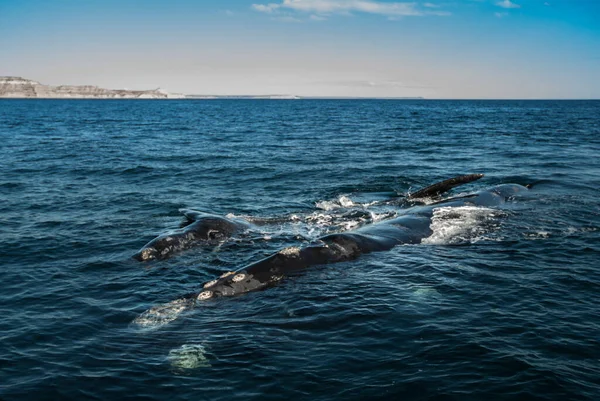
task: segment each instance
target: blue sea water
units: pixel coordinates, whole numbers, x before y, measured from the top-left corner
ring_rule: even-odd
[[[140,399],[167,400],[299,399],[504,400],[600,400],[600,101],[267,100],[151,101],[1,100],[0,113],[0,400]],[[499,209],[441,210],[432,223],[433,235],[422,244],[402,246],[344,263],[314,267],[268,290],[204,303],[165,325],[149,329],[132,323],[144,310],[178,299],[221,273],[244,266],[286,246],[306,244],[325,233],[341,231],[391,217],[398,207],[380,202],[453,176],[468,173],[486,173],[484,179],[454,190],[453,195],[504,183],[535,184],[529,194],[514,199]],[[242,219],[269,221],[253,231],[219,244],[190,249],[166,260],[142,264],[130,257],[150,239],[181,224],[181,207]]]

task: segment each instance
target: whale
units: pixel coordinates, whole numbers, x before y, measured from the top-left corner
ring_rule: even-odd
[[[237,220],[197,211],[190,209],[179,209],[186,219],[180,228],[158,236],[143,246],[138,252],[133,255],[134,259],[144,262],[160,259],[165,259],[180,251],[199,245],[215,243],[226,240],[236,234],[251,228],[252,224],[247,221]],[[405,196],[407,200],[437,196],[459,185],[465,184],[482,178],[484,174],[470,174],[456,177],[442,181]],[[281,219],[250,218],[254,224],[262,225],[281,221]]]
[[[165,259],[182,250],[187,249],[199,244],[208,244],[217,243],[229,238],[235,234],[242,232],[250,228],[250,224],[242,221],[236,220],[188,209],[182,209],[180,210],[187,219],[180,228],[161,235],[155,238],[142,247],[137,253],[133,255],[133,258],[143,262],[159,259]]]
[[[349,231],[327,235],[317,239],[314,244],[302,247],[287,247],[261,260],[239,269],[225,274],[218,278],[204,283],[201,291],[190,295],[197,300],[205,300],[217,297],[232,296],[263,289],[274,285],[291,273],[316,265],[336,263],[353,260],[365,254],[389,250],[399,245],[410,244],[419,244],[434,233],[430,228],[435,209],[442,207],[454,208],[467,206],[482,207],[498,207],[516,195],[529,190],[527,187],[516,184],[505,184],[470,194],[446,199],[424,205],[414,206],[401,211],[397,217]]]
[[[202,284],[201,289],[169,303],[153,307],[136,318],[134,322],[141,326],[160,326],[174,319],[185,310],[193,307],[198,302],[205,301],[215,298],[235,296],[253,291],[263,290],[276,285],[287,276],[313,266],[350,261],[358,258],[362,255],[389,250],[399,245],[418,244],[433,234],[431,227],[434,211],[440,207],[453,208],[469,206],[478,207],[499,207],[517,195],[529,191],[529,188],[518,184],[505,184],[463,195],[433,201],[429,203],[417,202],[423,197],[431,200],[457,186],[483,178],[481,173],[455,177],[435,184],[406,196],[410,200],[415,201],[415,205],[399,211],[396,217],[348,231],[330,234],[321,237],[309,245],[287,247],[265,258],[235,270],[227,272],[216,278]]]

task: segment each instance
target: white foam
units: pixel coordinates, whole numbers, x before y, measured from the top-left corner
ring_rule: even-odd
[[[376,212],[369,211],[370,214],[373,221],[374,222],[378,222],[387,219],[392,218],[397,216],[397,213],[394,211],[388,211],[380,213],[374,213]]]
[[[305,217],[305,222],[309,224],[308,229],[309,236],[322,235],[328,230],[332,229],[346,231],[354,228],[368,220],[363,217],[354,217],[350,218],[334,214],[316,212]]]
[[[132,323],[144,329],[156,329],[169,323],[177,318],[183,312],[190,307],[191,303],[189,299],[178,299],[165,304],[155,306],[144,312],[134,319]]]
[[[589,227],[568,227],[564,230],[563,231],[565,234],[570,235],[578,233],[583,233],[599,231],[597,227],[587,226]]]
[[[424,239],[421,243],[439,245],[469,242],[473,243],[482,240],[490,240],[485,235],[492,228],[497,226],[497,222],[495,218],[502,215],[501,211],[482,207],[465,206],[461,207],[442,207],[434,209],[433,217],[430,227],[433,233],[430,237]]]
[[[310,224],[314,226],[321,227],[327,227],[332,225],[333,223],[334,216],[330,214],[320,213],[316,212],[306,217],[305,221]]]
[[[362,221],[346,221],[348,222],[341,223],[341,226],[344,231],[350,230],[358,226],[361,222]]]
[[[287,256],[298,256],[301,250],[299,247],[289,247],[287,248],[282,249],[284,250],[279,251],[279,254]]]
[[[536,239],[542,239],[549,238],[551,234],[547,231],[539,231],[531,233],[526,233],[525,236],[529,238]]]
[[[357,205],[350,199],[346,196],[342,195],[337,200],[329,201],[322,201],[316,202],[315,206],[320,209],[327,211],[342,208],[347,208],[352,207]]]
[[[346,207],[346,208],[354,206],[355,204],[352,200],[345,196],[340,196],[340,197],[338,200],[338,201],[342,207]]]
[[[179,370],[187,370],[206,367],[212,367],[207,357],[205,348],[199,344],[185,344],[180,347],[171,350],[168,355],[167,358],[170,363],[172,368]]]

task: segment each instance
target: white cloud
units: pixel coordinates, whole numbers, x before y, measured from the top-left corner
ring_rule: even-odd
[[[496,5],[500,7],[509,9],[514,8],[520,8],[521,6],[512,2],[511,0],[503,0],[496,3]]]
[[[257,11],[267,13],[272,13],[280,7],[280,5],[272,3],[264,5],[262,4],[252,4],[252,8],[256,10]]]
[[[545,1],[544,6],[550,6],[550,3],[546,2]]]
[[[509,15],[508,14],[507,12],[495,12],[494,15],[498,18],[503,18]]]
[[[281,6],[299,11],[323,13],[349,12],[353,11],[386,15],[400,15],[405,16],[422,14],[418,11],[415,3],[386,3],[368,0],[284,0]]]
[[[253,4],[251,7],[257,11],[268,13],[273,13],[277,11],[290,10],[301,12],[311,13],[318,16],[333,14],[346,14],[352,12],[358,12],[381,15],[392,17],[434,15],[448,15],[450,13],[426,11],[421,10],[415,2],[386,2],[371,0],[284,0],[280,3],[258,4]],[[423,7],[430,8],[436,8],[439,7],[432,3],[425,3]]]

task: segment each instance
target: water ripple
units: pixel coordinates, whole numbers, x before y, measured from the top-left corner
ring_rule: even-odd
[[[600,322],[596,308],[600,301],[600,203],[596,192],[600,182],[598,102],[590,101],[270,101],[79,101],[1,100],[0,105],[0,256],[2,288],[0,292],[0,396],[3,400],[108,399],[300,399],[509,400],[599,400]],[[287,279],[273,289],[163,313],[152,331],[131,323],[156,305],[172,305],[212,278],[290,245],[307,244],[318,236],[392,217],[405,203],[389,199],[453,175],[485,172],[484,180],[465,187],[464,191],[510,182],[534,185],[531,195],[512,199],[502,211],[485,209],[437,210],[428,244],[397,247],[389,252],[366,255],[356,261],[317,267]],[[141,264],[130,258],[146,241],[181,224],[180,208],[190,208],[250,220],[258,229],[216,246],[193,248],[165,261]]]

